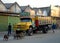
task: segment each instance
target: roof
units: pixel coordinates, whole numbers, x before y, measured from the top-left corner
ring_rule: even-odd
[[[50,5],[49,7],[45,7],[37,8],[33,8],[35,11],[36,13],[39,9],[43,12],[45,10],[46,10],[49,17],[50,13]]]
[[[12,3],[5,3],[6,8],[8,9],[14,5],[18,5],[20,9],[20,7],[19,4],[16,2]]]
[[[39,8],[32,8],[36,11],[38,11],[40,8],[40,10],[49,9],[49,7],[43,7]]]
[[[47,11],[47,14],[50,15],[50,6],[48,7],[44,7],[40,8],[41,11],[45,11],[43,10]]]
[[[38,8],[33,8],[35,11],[36,12],[40,9]]]
[[[26,6],[20,6],[21,8],[21,10],[24,10],[28,7]]]
[[[0,1],[5,7],[5,4],[0,0]]]
[[[24,11],[26,11],[24,10],[28,7],[31,9],[33,9],[29,6],[31,5],[27,5],[27,6],[20,6],[21,10]]]
[[[13,4],[14,3],[5,3],[6,8],[9,9]]]

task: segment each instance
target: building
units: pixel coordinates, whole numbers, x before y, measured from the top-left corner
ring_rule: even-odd
[[[56,22],[56,23],[60,29],[60,6],[56,5],[57,6],[51,6],[51,16],[54,22]]]
[[[46,7],[38,8],[32,8],[34,9],[36,13],[35,12],[36,15],[45,16],[50,16],[50,6]]]
[[[29,12],[31,14],[29,15],[33,17],[34,15],[35,17],[35,10],[34,12],[33,8],[29,7],[31,6],[29,5],[25,6],[21,6],[22,12]]]
[[[19,13],[21,12],[21,9],[18,3],[16,2],[14,3],[5,3],[5,5],[7,9],[7,11]]]
[[[19,22],[20,22],[20,16],[19,18],[20,12],[21,9],[19,9],[17,2],[16,5],[18,8],[16,9],[16,13],[14,7],[15,4],[12,4],[11,7],[9,7],[0,0],[0,31],[4,31],[8,29],[8,24],[11,23],[12,27],[14,26],[13,25]],[[13,8],[13,9],[12,10],[12,8]],[[18,11],[19,11],[19,12],[18,13]],[[12,29],[13,29],[14,28],[12,28]]]

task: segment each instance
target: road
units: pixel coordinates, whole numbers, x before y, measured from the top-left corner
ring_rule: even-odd
[[[0,39],[0,43],[60,43],[60,29],[57,30],[56,29],[54,34],[52,31],[50,31],[46,34],[40,34],[42,33],[35,34],[32,36],[26,36],[22,39],[16,40],[17,39],[13,39],[13,37],[10,37],[8,41],[3,41],[1,37]]]

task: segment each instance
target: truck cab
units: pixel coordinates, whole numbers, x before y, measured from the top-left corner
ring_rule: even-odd
[[[32,31],[33,28],[32,23],[32,19],[30,18],[20,18],[20,20],[21,22],[16,24],[15,26],[15,30],[19,29],[18,28],[22,31],[25,31],[28,35],[32,35],[33,33],[33,29]]]

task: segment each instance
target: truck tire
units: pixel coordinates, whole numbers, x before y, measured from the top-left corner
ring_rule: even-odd
[[[42,32],[45,33],[49,32],[48,31],[47,28],[43,28]]]
[[[32,29],[34,28],[30,27],[28,31],[28,35],[31,36],[33,35],[33,30]]]

